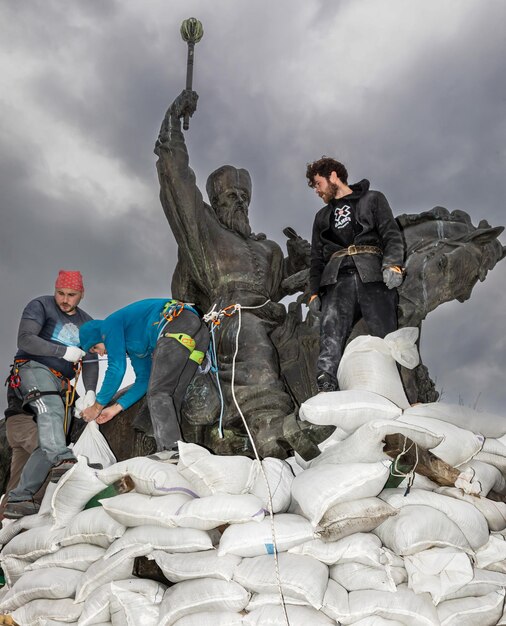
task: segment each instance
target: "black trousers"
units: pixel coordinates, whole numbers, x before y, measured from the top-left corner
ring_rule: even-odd
[[[325,372],[336,378],[339,364],[347,341],[356,322],[362,317],[366,323],[370,334],[381,338],[398,328],[397,313],[398,295],[396,289],[389,290],[383,282],[363,283],[355,270],[345,270],[339,274],[336,283],[327,287],[322,299],[322,313],[320,331],[320,352],[317,364],[317,372]]]
[[[154,352],[147,396],[147,401],[158,451],[175,447],[177,441],[182,438],[180,413],[186,390],[198,367],[197,363],[189,358],[191,353],[189,349],[174,338],[162,336],[158,341]],[[164,333],[185,333],[195,340],[195,350],[206,353],[209,343],[209,333],[207,327],[197,315],[185,309],[171,322],[165,326]]]

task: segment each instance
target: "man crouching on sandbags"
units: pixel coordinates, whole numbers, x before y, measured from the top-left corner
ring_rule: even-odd
[[[381,338],[397,329],[397,289],[403,281],[404,246],[400,230],[384,194],[369,189],[369,181],[365,180],[348,186],[348,172],[343,164],[329,157],[323,157],[307,166],[306,176],[310,187],[328,204],[315,215],[312,236],[309,308],[316,313],[322,311],[320,338],[320,352],[317,365],[317,385],[319,393],[337,390],[337,371],[345,346],[355,322],[363,316],[370,334]]]
[[[191,305],[168,299],[146,299],[131,304],[113,313],[104,320],[94,320],[80,327],[80,344],[82,349],[102,356],[107,354],[108,364],[104,380],[93,405],[83,410],[81,415],[87,422],[95,420],[100,424],[107,422],[139,400],[147,391],[147,400],[158,451],[163,450],[177,450],[177,441],[181,438],[180,411],[187,387],[205,356],[210,341],[208,329],[198,313]],[[119,389],[126,370],[128,355],[136,377],[133,385],[112,406],[105,408]]]

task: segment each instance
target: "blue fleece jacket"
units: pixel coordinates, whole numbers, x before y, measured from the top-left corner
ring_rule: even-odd
[[[110,402],[121,385],[127,366],[127,354],[130,359],[135,375],[135,382],[118,402],[125,410],[136,402],[147,392],[152,362],[152,354],[155,348],[161,323],[165,321],[161,314],[165,305],[171,298],[163,299],[148,299],[135,302],[111,314],[104,320],[94,320],[83,325],[80,329],[80,344],[88,349],[97,343],[104,342],[108,357],[108,364],[106,374],[96,399],[99,404],[106,405]]]

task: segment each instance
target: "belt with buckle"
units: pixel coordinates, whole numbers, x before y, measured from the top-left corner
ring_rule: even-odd
[[[347,248],[342,249],[335,252],[331,255],[331,259],[334,258],[346,256],[352,256],[358,254],[374,254],[380,256],[383,254],[381,249],[375,246],[369,245],[352,245]]]

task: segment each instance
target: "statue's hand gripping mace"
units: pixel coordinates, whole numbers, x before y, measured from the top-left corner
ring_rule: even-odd
[[[180,30],[182,38],[188,45],[187,67],[186,84],[186,90],[192,90],[194,55],[194,46],[201,40],[204,33],[202,25],[200,21],[192,17],[183,21]],[[184,130],[188,130],[189,126],[189,113],[185,113],[183,125]]]

